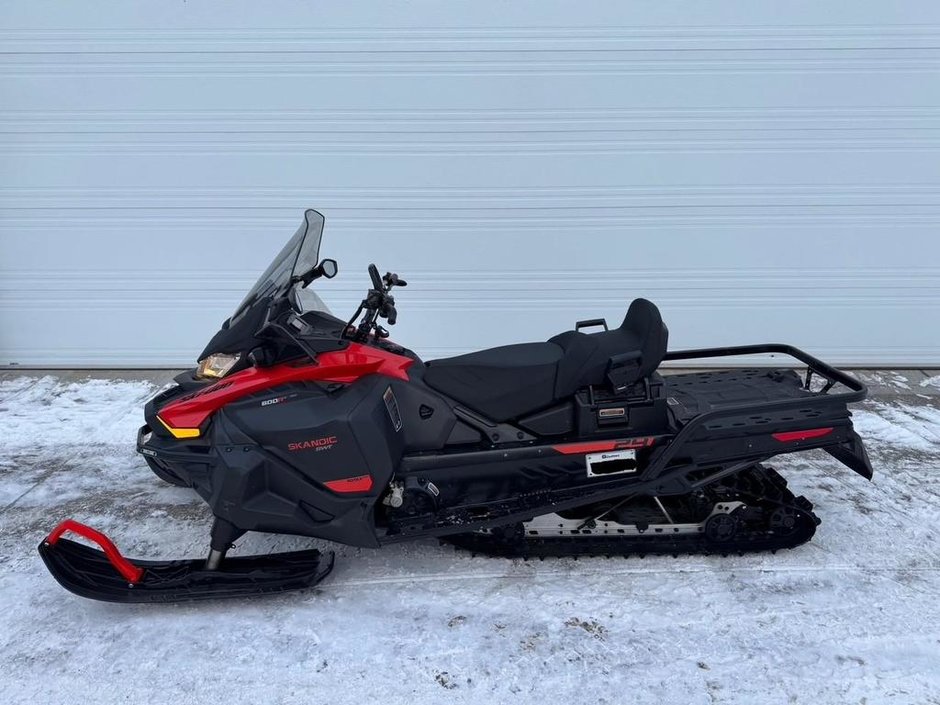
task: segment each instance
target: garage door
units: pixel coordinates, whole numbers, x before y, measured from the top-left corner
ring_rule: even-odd
[[[338,316],[352,312],[367,287],[366,265],[397,271],[412,284],[398,296],[400,317],[393,336],[429,359],[513,341],[546,339],[580,319],[602,316],[618,322],[634,295],[656,300],[672,332],[673,347],[787,340],[843,364],[940,365],[940,74],[940,7],[934,2],[758,3],[739,1],[629,3],[415,3],[399,4],[199,2],[171,4],[38,3],[20,0],[0,9],[0,364],[44,366],[155,366],[188,364],[299,223],[305,207],[319,208],[327,218],[322,254],[339,259],[342,274],[319,291]]]

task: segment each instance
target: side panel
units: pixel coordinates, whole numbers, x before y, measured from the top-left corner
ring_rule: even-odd
[[[401,415],[406,452],[440,449],[444,447],[456,423],[456,417],[452,410],[451,404],[444,397],[429,389],[420,380],[419,374],[416,370],[411,376],[419,380],[408,383],[393,381],[391,385]]]
[[[214,513],[247,530],[309,535],[359,546],[376,546],[373,506],[387,485],[401,457],[403,443],[401,430],[396,432],[382,397],[390,385],[382,376],[373,376],[331,392],[312,384],[288,385],[244,398],[220,411],[210,429],[217,460],[206,483],[195,488],[209,503]]]

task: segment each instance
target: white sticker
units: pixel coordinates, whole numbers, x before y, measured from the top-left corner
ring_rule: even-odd
[[[620,450],[586,455],[587,477],[595,477],[633,473],[637,471],[636,450]]]

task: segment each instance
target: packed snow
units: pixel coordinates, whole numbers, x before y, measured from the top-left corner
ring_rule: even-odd
[[[918,395],[901,386],[860,406],[854,418],[872,454],[877,476],[871,484],[820,452],[775,464],[814,504],[823,521],[812,544],[773,556],[521,561],[475,558],[430,541],[372,551],[337,547],[337,568],[317,589],[267,598],[192,605],[122,606],[88,601],[65,592],[46,572],[35,548],[58,519],[71,516],[107,531],[130,557],[203,556],[209,523],[208,510],[189,490],[168,487],[153,476],[133,450],[143,402],[158,389],[158,382],[21,376],[0,381],[0,703],[363,703],[683,703],[940,703],[940,455],[940,395]],[[239,554],[310,546],[310,540],[251,534],[239,543]],[[912,389],[931,391],[931,386],[903,383]]]

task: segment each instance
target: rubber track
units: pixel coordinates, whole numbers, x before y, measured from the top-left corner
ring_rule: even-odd
[[[763,530],[751,530],[744,534],[739,533],[731,542],[712,542],[703,533],[676,535],[653,533],[640,537],[630,536],[586,535],[545,538],[524,535],[521,524],[516,524],[501,533],[471,533],[448,536],[443,541],[476,554],[523,559],[580,556],[631,556],[642,557],[646,555],[727,555],[790,549],[806,543],[814,536],[819,520],[813,512],[811,503],[803,497],[796,497],[787,489],[785,480],[772,468],[757,466],[739,474],[731,489],[737,497],[724,497],[721,501],[739,500],[751,505],[765,507],[767,517],[776,507],[791,507],[800,518],[798,531],[788,535],[776,534],[768,528]]]

